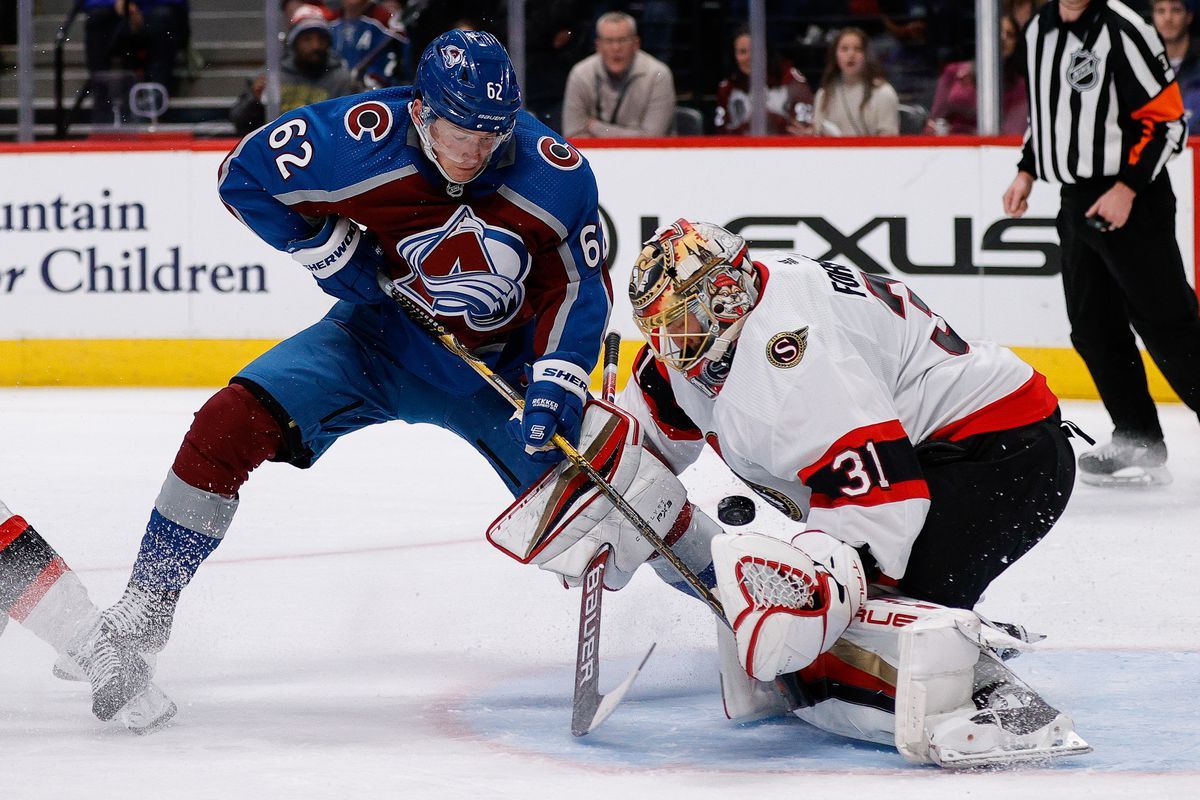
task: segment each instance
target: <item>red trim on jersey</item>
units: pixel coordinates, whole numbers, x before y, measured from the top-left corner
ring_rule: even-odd
[[[824,652],[812,664],[799,670],[801,681],[815,683],[825,679],[831,679],[845,685],[882,693],[894,699],[896,694],[896,687],[877,676],[851,665],[829,652]]]
[[[670,378],[666,367],[655,358],[648,345],[643,345],[635,359],[634,370],[635,382],[645,401],[652,418],[657,428],[669,439],[676,441],[694,441],[702,439],[702,434],[698,428],[688,429],[677,428],[664,421],[659,407],[653,395],[644,388],[641,382],[637,380],[637,374],[642,370],[651,366],[656,369],[659,376],[670,386]],[[672,391],[671,399],[675,399]]]
[[[55,556],[13,604],[8,613],[11,617],[19,622],[23,622],[50,588],[69,568],[60,557]]]
[[[935,431],[930,438],[953,441],[957,441],[973,435],[1012,429],[1040,421],[1051,415],[1058,406],[1058,399],[1048,387],[1044,376],[1035,370],[1033,376],[1017,390]]]
[[[798,476],[802,482],[806,482],[810,477],[821,469],[832,464],[835,457],[846,451],[862,447],[869,441],[886,441],[907,438],[907,433],[897,418],[889,421],[866,426],[850,431],[834,442],[820,458],[811,465],[800,470]]]
[[[851,451],[859,452],[871,442],[881,443],[907,441],[907,434],[898,419],[857,428],[844,435],[833,444],[820,459],[797,473],[800,480],[811,489],[810,508],[835,508],[850,505],[862,507],[870,507],[913,499],[930,499],[928,484],[917,473],[907,476],[897,476],[885,487],[873,479],[862,487],[861,493],[832,495],[826,490],[813,486],[811,480],[816,474],[826,470],[838,474],[847,467],[836,462]]]
[[[2,524],[0,524],[0,550],[2,550],[12,543],[15,539],[29,527],[28,522],[18,515],[14,515]]]
[[[927,483],[923,480],[910,480],[891,484],[887,489],[874,485],[862,495],[830,498],[816,492],[811,493],[810,508],[835,508],[850,505],[861,507],[870,507],[913,499],[931,499]]]

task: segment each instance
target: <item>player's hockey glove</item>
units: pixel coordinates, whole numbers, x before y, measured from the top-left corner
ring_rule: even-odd
[[[587,397],[588,375],[581,367],[552,353],[536,361],[527,371],[529,387],[525,395],[525,406],[523,414],[514,414],[508,425],[508,430],[513,439],[522,446],[532,460],[549,464],[556,463],[564,456],[550,441],[556,433],[561,434],[573,445],[578,443],[583,405]]]
[[[363,231],[356,223],[344,217],[328,216],[320,229],[307,239],[290,242],[287,249],[293,258],[311,272],[323,291],[337,298],[354,303],[378,303],[387,299],[378,283],[378,274],[386,264],[382,250],[378,245],[373,234]]]

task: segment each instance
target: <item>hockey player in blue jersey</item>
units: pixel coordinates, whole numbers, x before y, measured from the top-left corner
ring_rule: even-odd
[[[586,161],[575,149],[524,111],[508,53],[490,33],[454,30],[435,39],[420,58],[415,85],[331,100],[290,112],[241,140],[219,169],[219,194],[230,211],[269,245],[290,253],[337,302],[322,320],[279,344],[241,370],[197,412],[156,500],[126,591],[94,633],[129,651],[154,652],[167,642],[178,595],[227,532],[237,509],[239,490],[253,469],[269,459],[308,468],[343,434],[390,420],[438,424],[472,444],[514,493],[531,484],[558,456],[548,443],[556,431],[577,442],[590,369],[595,364],[611,303],[595,180]],[[509,420],[511,410],[497,393],[411,321],[379,286],[380,274],[514,385],[527,385],[525,418]],[[92,676],[93,693],[110,705],[143,688],[115,671]]]

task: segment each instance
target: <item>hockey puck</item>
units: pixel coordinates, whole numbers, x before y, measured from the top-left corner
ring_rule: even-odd
[[[744,526],[754,521],[756,514],[755,502],[747,496],[734,495],[725,497],[718,502],[717,513],[719,521],[723,524],[733,526]]]

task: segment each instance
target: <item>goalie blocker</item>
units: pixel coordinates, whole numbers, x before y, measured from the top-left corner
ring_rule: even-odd
[[[564,461],[546,473],[495,520],[487,530],[487,538],[494,546],[522,563],[532,563],[561,576],[566,586],[578,585],[592,557],[603,544],[611,544],[612,552],[603,582],[609,591],[625,587],[638,567],[648,561],[666,582],[685,592],[690,591],[666,560],[657,556],[653,547],[579,469]],[[643,445],[643,432],[635,417],[612,403],[590,398],[584,411],[579,449],[597,471],[616,489],[671,549],[709,588],[715,584],[709,543],[722,528],[688,501],[685,487],[663,462]]]

